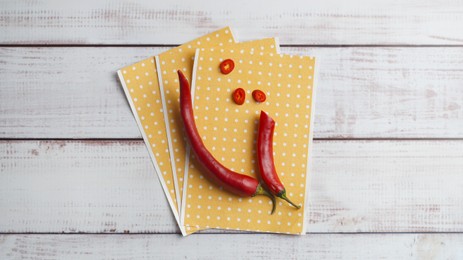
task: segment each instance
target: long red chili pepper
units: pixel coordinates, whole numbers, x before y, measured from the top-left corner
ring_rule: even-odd
[[[260,195],[265,195],[272,199],[272,213],[274,212],[276,205],[274,197],[266,191],[256,179],[249,176],[237,173],[227,168],[214,158],[205,146],[197,130],[194,118],[193,108],[189,84],[187,79],[179,69],[178,73],[180,85],[180,108],[186,134],[190,143],[192,149],[199,163],[205,170],[209,177],[218,183],[227,190],[240,196],[246,197]]]
[[[287,198],[285,188],[281,182],[277,174],[275,167],[273,155],[273,137],[275,122],[265,111],[261,111],[260,118],[258,134],[257,147],[258,164],[262,179],[265,184],[272,194],[283,199],[289,203],[293,206],[299,209],[301,207],[295,204]]]

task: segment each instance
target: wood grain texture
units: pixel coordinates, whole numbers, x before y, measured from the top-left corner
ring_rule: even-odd
[[[221,1],[139,1],[135,3],[129,0],[93,1],[87,0],[71,3],[53,0],[23,1],[7,0],[2,2],[0,13],[0,44],[178,44],[197,37],[213,30],[229,25],[237,32],[239,40],[278,36],[283,44],[315,44],[319,45],[372,44],[446,44],[450,45],[463,43],[463,7],[460,2],[450,0],[428,1],[374,1],[356,0],[347,2],[339,0],[321,1],[251,1],[241,0],[228,2],[225,6]]]
[[[173,233],[178,231],[155,174],[145,147],[141,141],[0,141],[0,232],[105,233]],[[463,166],[463,141],[315,141],[313,148],[313,170],[310,175],[308,233],[321,232],[463,232],[463,180],[461,170]]]
[[[325,47],[286,47],[283,52],[316,55],[321,63],[314,137],[327,139],[344,138],[463,138],[463,4],[450,0],[374,1],[251,1],[238,0],[224,4],[217,1],[139,1],[117,0],[65,2],[54,0],[16,1],[3,0],[0,7],[0,82],[0,138],[137,139],[140,135],[115,74],[116,69],[168,49],[163,47],[104,47],[100,45],[176,45],[227,25],[232,26],[239,41],[277,36],[282,44]],[[4,141],[0,142],[0,259],[214,259],[219,251],[222,259],[235,259],[239,256],[256,259],[463,259],[463,177],[463,140],[417,141],[318,140],[314,144],[314,161],[309,196],[308,235],[301,237],[248,234],[227,234],[214,230],[187,238],[180,238],[178,229],[165,199],[142,140],[86,141]],[[461,232],[457,234],[373,234],[364,232]],[[35,48],[20,45],[78,45],[83,47]],[[3,233],[58,233],[34,235],[7,234]],[[157,235],[136,235],[127,233],[152,233]],[[366,45],[397,46],[371,48]],[[343,48],[327,48],[329,44]],[[321,234],[328,232],[350,234]]]
[[[283,48],[283,52],[316,55],[320,63],[320,76],[316,104],[314,138],[463,138],[463,48],[456,47],[440,48],[368,48],[364,47],[346,48],[312,48],[293,47]],[[0,98],[0,138],[141,138],[114,70],[167,49],[158,47],[94,48],[20,48],[1,47],[0,52]]]
[[[463,236],[459,234],[369,234],[317,234],[300,237],[268,235],[248,235],[202,234],[187,238],[183,238],[178,235],[48,235],[0,235],[0,258],[5,259],[149,259],[217,259],[217,255],[220,251],[220,259],[235,259],[239,256],[248,259],[383,259],[399,260],[404,259],[444,259],[455,260],[463,258]]]

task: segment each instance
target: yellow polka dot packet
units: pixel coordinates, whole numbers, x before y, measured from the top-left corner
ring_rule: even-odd
[[[175,131],[181,132],[177,124],[171,122],[178,122],[178,118],[171,116],[173,109],[178,110],[178,83],[176,70],[181,68],[191,80],[191,77],[194,55],[197,48],[201,49],[222,48],[235,42],[233,35],[229,27],[211,33],[172,49],[157,56],[146,59],[118,70],[118,74],[124,90],[152,160],[159,179],[175,218],[179,224],[179,212],[182,187],[176,186],[183,181],[183,171],[178,172],[182,175],[178,178],[174,169],[178,169],[172,160],[181,160],[180,165],[184,166],[185,154],[181,154],[175,159],[174,155],[180,150],[185,151],[183,136],[177,136]],[[255,40],[256,46],[262,46],[269,52],[277,53],[278,45],[275,39]],[[180,225],[181,234],[186,234],[184,227]],[[206,227],[196,229],[190,228],[191,231],[197,231]],[[249,45],[249,43],[237,43],[243,46]],[[175,135],[178,139],[170,138]],[[169,127],[172,123],[173,127]]]
[[[156,57],[162,102],[164,106],[164,118],[167,129],[167,138],[170,154],[170,159],[163,162],[167,163],[171,163],[175,183],[175,187],[178,191],[177,202],[182,200],[184,172],[185,167],[186,141],[184,138],[182,121],[180,116],[179,95],[179,87],[177,70],[181,69],[190,81],[193,67],[193,59],[184,58],[184,53],[193,52],[190,56],[194,59],[194,51],[198,48],[202,50],[216,50],[219,52],[223,52],[231,46],[237,46],[241,49],[251,50],[256,48],[260,49],[263,53],[278,53],[278,43],[276,38],[270,38],[239,43],[233,43],[229,42],[226,44],[220,43],[211,47],[209,43],[209,37],[206,37],[206,43],[198,40],[191,44],[187,44],[167,52],[163,53]],[[213,37],[217,38],[217,33]]]
[[[162,102],[163,98],[163,93],[160,89],[158,74],[155,57],[151,57],[121,69],[118,72],[119,77],[125,93],[149,153],[162,187],[177,223],[179,223],[179,207],[180,203],[177,199],[178,187],[175,187],[176,181],[171,166],[169,148],[169,144],[167,140],[168,125],[165,124],[164,112],[166,108],[166,104]],[[224,28],[201,37],[176,48],[172,49],[172,53],[180,53],[185,50],[182,55],[176,55],[175,58],[179,63],[183,62],[182,69],[192,69],[194,54],[199,42],[203,42],[203,46],[213,46],[225,43],[234,43],[234,38],[229,27]],[[184,228],[179,224],[182,234],[186,234]]]
[[[198,49],[195,58],[192,86],[194,97],[194,110],[197,128],[208,150],[225,166],[237,172],[259,178],[256,150],[256,142],[260,110],[267,112],[276,122],[273,143],[273,150],[276,169],[290,199],[302,207],[298,210],[277,197],[277,207],[274,214],[270,214],[272,204],[269,198],[262,196],[244,198],[236,196],[211,183],[195,166],[196,162],[193,156],[189,157],[185,175],[184,201],[182,200],[181,220],[188,235],[202,228],[226,229],[294,234],[305,234],[305,225],[304,221],[307,208],[307,192],[313,119],[314,81],[316,64],[314,57],[266,53],[263,48],[257,46],[251,49],[232,46],[222,51],[218,49]],[[233,59],[235,66],[233,71],[225,76],[218,68],[220,63],[226,59]],[[237,87],[245,90],[246,98],[243,105],[238,105],[233,102],[232,93]],[[252,92],[257,89],[262,90],[266,95],[266,102],[256,102],[252,96]]]

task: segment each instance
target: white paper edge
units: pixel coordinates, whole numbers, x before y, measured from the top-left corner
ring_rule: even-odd
[[[155,157],[151,148],[147,137],[145,133],[142,129],[143,127],[136,111],[134,103],[133,103],[128,89],[125,82],[122,71],[118,69],[117,73],[127,99],[130,105],[133,114],[143,138],[143,139],[148,151],[159,180],[165,194],[174,216],[179,226],[181,232],[185,237],[186,233],[185,230],[180,224],[179,220],[179,216],[173,202],[168,189],[166,185],[162,176],[162,173],[159,167]]]
[[[187,143],[186,147],[185,166],[184,173],[185,173],[183,182],[182,199],[181,203],[180,220],[181,225],[184,225],[184,217],[185,205],[187,205],[183,202],[186,200],[186,193],[188,174],[189,165],[189,161],[191,150],[189,143]]]
[[[166,104],[165,94],[163,84],[161,65],[159,58],[159,56],[155,56],[156,66],[158,77],[158,81],[159,89],[161,97],[162,105],[163,109],[164,121],[166,129],[169,154],[171,164],[173,179],[174,184],[175,194],[177,201],[177,212],[180,212],[179,198],[180,198],[179,190],[177,181],[177,170],[175,162],[174,153],[172,143],[172,139],[171,135],[169,119]]]
[[[186,191],[188,186],[189,165],[189,161],[191,150],[190,146],[191,145],[187,144],[186,149],[185,164],[184,175],[183,186],[183,190],[181,208],[180,222],[183,226],[184,224],[185,212],[187,192]],[[191,90],[192,103],[194,107],[195,84],[197,69],[198,59],[200,51],[199,47],[195,53],[193,68],[191,84],[190,85],[191,87],[190,92]]]
[[[311,108],[310,119],[310,126],[308,150],[308,154],[307,165],[305,190],[304,207],[303,228],[301,236],[307,234],[307,223],[309,212],[308,198],[309,192],[309,187],[311,183],[312,175],[312,159],[313,133],[315,109],[316,95],[316,90],[317,90],[319,74],[318,75],[319,68],[318,70],[319,64],[319,57],[315,57],[314,68],[314,72],[313,76],[314,78],[312,88],[312,100],[310,110]]]
[[[235,36],[235,34],[231,28],[232,27],[228,26],[224,28],[228,28],[229,31],[233,40],[233,43],[237,43]]]
[[[279,39],[279,37],[273,37],[273,38],[275,42],[276,53],[279,54],[281,54],[280,44]]]

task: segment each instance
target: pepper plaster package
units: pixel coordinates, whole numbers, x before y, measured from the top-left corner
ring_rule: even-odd
[[[146,145],[158,177],[171,209],[183,235],[210,228],[242,230],[296,234],[305,234],[304,216],[307,208],[306,193],[312,135],[315,65],[315,58],[280,54],[278,43],[275,38],[236,43],[230,28],[226,27],[196,39],[173,49],[123,68],[118,73],[126,96]],[[255,190],[262,174],[259,169],[256,149],[259,115],[264,110],[276,123],[272,141],[263,142],[274,151],[266,154],[269,159],[274,155],[276,173],[286,188],[288,197],[302,208],[298,210],[279,198],[275,213],[271,215],[272,202],[265,196],[251,196],[253,192],[250,188],[244,197],[239,197],[210,182],[203,171],[198,170],[198,159],[193,156],[185,136],[183,123],[180,116],[179,85],[177,70],[181,70],[192,84],[191,93],[196,122],[201,140],[214,157],[227,168],[254,178]]]
[[[194,76],[192,86],[194,94],[194,111],[199,133],[208,149],[222,164],[236,172],[259,178],[256,151],[256,144],[259,116],[262,110],[268,113],[276,122],[273,145],[276,169],[287,190],[287,196],[303,208],[298,210],[279,198],[275,213],[271,215],[271,202],[267,197],[259,196],[242,198],[225,191],[212,183],[199,171],[194,158],[190,158],[184,193],[185,199],[182,203],[182,221],[188,234],[202,228],[213,228],[296,234],[305,234],[304,215],[307,208],[306,193],[312,135],[313,97],[315,70],[315,59],[311,57],[266,53],[260,48],[247,49],[231,47],[222,49],[206,50],[198,50],[195,57]],[[235,67],[231,74],[224,75],[217,68],[224,59],[234,59]],[[238,87],[243,88],[247,94],[243,105],[234,104],[231,93]],[[266,94],[266,102],[257,102],[252,99],[252,92],[258,88]]]

